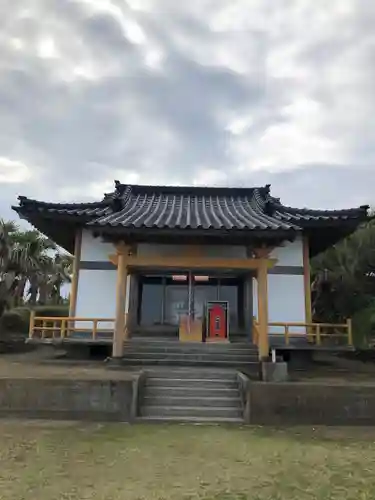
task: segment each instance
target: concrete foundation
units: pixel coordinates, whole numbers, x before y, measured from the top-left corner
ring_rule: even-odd
[[[0,379],[0,417],[20,417],[58,419],[69,419],[123,421],[128,422],[135,419],[137,412],[137,376],[132,380],[63,380],[55,379],[51,380],[37,379]]]
[[[263,361],[261,364],[261,380],[265,382],[284,382],[288,380],[288,364],[285,362],[274,362]]]

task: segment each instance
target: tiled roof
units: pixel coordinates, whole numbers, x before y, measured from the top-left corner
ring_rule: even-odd
[[[115,192],[105,195],[103,199],[96,203],[62,204],[40,202],[21,197],[19,206],[14,208],[19,214],[27,219],[37,216],[45,218],[63,218],[82,223],[91,227],[110,228],[118,227],[131,230],[191,229],[217,231],[245,230],[294,232],[313,225],[325,225],[339,222],[366,220],[368,207],[364,206],[353,209],[328,211],[292,208],[282,205],[280,200],[270,195],[270,186],[250,188],[221,188],[125,185],[116,182]]]
[[[13,207],[16,211],[27,212],[40,213],[41,215],[46,213],[50,214],[74,216],[85,216],[90,218],[102,216],[111,211],[109,204],[104,202],[72,203],[51,203],[34,200],[21,196],[19,198],[19,207]]]

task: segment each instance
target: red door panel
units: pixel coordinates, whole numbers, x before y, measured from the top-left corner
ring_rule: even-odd
[[[208,310],[208,337],[211,339],[217,338],[220,339],[225,339],[227,336],[227,317],[226,308],[221,304],[211,304]]]

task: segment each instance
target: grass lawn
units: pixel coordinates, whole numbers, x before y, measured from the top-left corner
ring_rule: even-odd
[[[356,500],[375,499],[375,429],[297,429],[285,430],[207,426],[169,425],[107,425],[67,423],[0,421],[0,499],[11,500],[99,499],[118,500],[164,499],[183,500],[202,499],[206,500],[325,499]]]

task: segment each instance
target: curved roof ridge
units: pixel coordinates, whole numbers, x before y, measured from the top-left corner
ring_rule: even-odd
[[[269,189],[268,186],[238,187],[240,186],[205,186],[183,185],[159,185],[137,184],[124,184],[116,183],[116,191],[118,190],[122,193],[129,189],[134,193],[141,192],[145,193],[154,192],[172,193],[176,194],[197,195],[208,193],[221,194],[225,194],[229,195],[237,193],[243,196],[247,194],[250,196],[256,190],[261,192]]]
[[[355,214],[362,213],[363,215],[367,215],[370,208],[370,205],[362,205],[358,207],[351,208],[335,209],[311,209],[306,207],[302,208],[294,207],[282,204],[279,198],[270,197],[269,202],[273,205],[274,210],[284,211],[293,214],[318,215],[328,215],[326,216],[335,215],[339,216],[342,215]]]
[[[69,203],[59,202],[47,202],[34,199],[23,196],[17,196],[21,206],[27,204],[33,205],[37,205],[42,207],[57,208],[79,208],[99,206],[108,205],[110,200],[102,199],[104,200],[89,202],[73,202]]]

